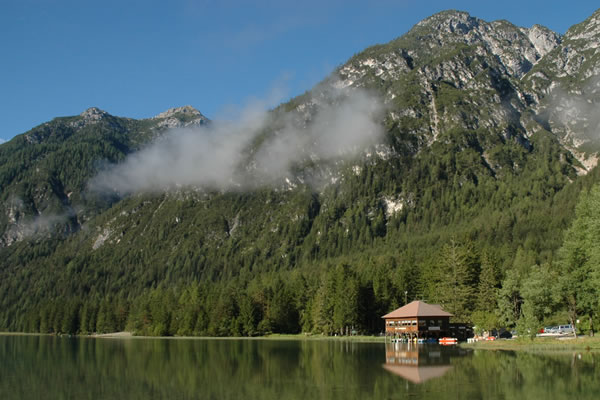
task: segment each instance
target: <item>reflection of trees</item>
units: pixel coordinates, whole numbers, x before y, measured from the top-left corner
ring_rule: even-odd
[[[496,398],[510,398],[595,399],[600,387],[600,374],[597,367],[597,355],[589,353],[574,357],[570,354],[543,355],[525,353],[476,351],[461,357],[459,348],[441,349],[439,354],[431,358],[426,346],[417,346],[420,363],[422,358],[425,365],[448,365],[452,367],[444,376],[415,385],[383,370],[381,366],[384,362],[384,343],[370,344],[330,341],[218,340],[170,340],[160,339],[102,340],[86,338],[33,337],[0,337],[0,398],[59,398],[196,399],[301,399],[312,398],[335,399],[372,399],[413,397],[417,399]]]

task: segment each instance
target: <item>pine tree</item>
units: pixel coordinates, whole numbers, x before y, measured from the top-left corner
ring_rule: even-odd
[[[444,306],[446,310],[454,315],[454,319],[461,322],[469,321],[475,297],[475,286],[478,274],[477,273],[478,265],[473,251],[470,245],[462,245],[453,240],[452,240],[441,249],[439,265],[440,280],[438,288],[439,293],[438,298]]]
[[[530,328],[537,324],[536,328],[541,327],[544,319],[552,314],[555,310],[556,301],[555,297],[557,277],[555,272],[550,269],[548,265],[540,266],[532,266],[529,276],[523,280],[521,287],[521,293],[523,300],[523,307],[527,307],[523,312],[523,317],[527,319],[527,326]]]
[[[600,249],[598,245],[600,241],[600,185],[595,185],[587,192],[582,192],[576,208],[576,217],[571,226],[566,233],[563,245],[560,250],[561,262],[561,275],[560,280],[562,288],[562,297],[567,305],[572,325],[580,314],[587,316],[590,324],[590,335],[594,334],[593,321],[598,312],[600,292]]]
[[[509,270],[506,274],[506,276],[502,282],[502,286],[498,293],[498,311],[501,325],[509,327],[514,327],[520,317],[521,313],[522,300],[521,293],[521,278],[518,272],[514,270]]]
[[[333,312],[333,327],[334,331],[339,331],[342,336],[347,328],[358,325],[359,297],[359,285],[356,277],[351,271],[349,266],[345,265],[338,265],[335,270],[335,296]]]
[[[488,253],[484,253],[481,258],[481,271],[479,277],[479,282],[477,292],[477,304],[476,309],[488,313],[492,313],[496,310],[497,306],[498,288],[499,284],[498,279],[497,268],[492,258]]]
[[[481,258],[481,271],[479,277],[479,282],[477,290],[477,300],[476,309],[472,315],[472,320],[476,327],[479,328],[479,332],[490,331],[498,327],[497,308],[498,288],[499,284],[497,274],[496,266],[492,258],[489,253],[484,252]]]

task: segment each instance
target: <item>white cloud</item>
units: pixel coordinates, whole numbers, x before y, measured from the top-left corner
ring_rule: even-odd
[[[5,204],[10,222],[3,238],[10,238],[19,240],[28,237],[47,234],[54,231],[58,227],[60,227],[75,216],[75,211],[69,207],[65,209],[62,213],[47,213],[31,216],[27,214],[26,206],[21,198],[15,195],[11,195]]]
[[[302,113],[277,113],[265,111],[264,102],[254,102],[238,113],[236,117],[225,121],[214,121],[206,127],[173,131],[139,152],[132,154],[122,163],[111,166],[90,181],[90,188],[101,191],[115,191],[121,194],[137,192],[158,192],[186,186],[225,190],[233,187],[250,188],[257,185],[276,184],[291,173],[292,168],[309,160],[330,161],[354,156],[379,139],[381,135],[381,127],[377,122],[379,113],[382,109],[380,101],[362,90],[328,92],[316,100],[319,104],[306,120]]]
[[[596,141],[600,140],[600,105],[599,101],[600,87],[600,77],[596,76],[591,78],[584,86],[582,91],[577,93],[570,93],[563,90],[559,87],[554,89],[551,94],[551,98],[549,106],[547,110],[550,121],[560,125],[569,132],[573,133],[573,139],[577,142],[583,143],[589,141]]]

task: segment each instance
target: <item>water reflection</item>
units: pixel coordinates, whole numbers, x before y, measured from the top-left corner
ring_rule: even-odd
[[[43,337],[0,337],[0,399],[185,399],[238,400],[242,399],[283,400],[317,399],[370,400],[409,398],[419,400],[492,399],[521,399],[548,398],[554,400],[597,400],[600,392],[600,370],[597,355],[589,352],[579,353],[535,354],[522,352],[478,351],[468,352],[460,348],[431,345],[338,342],[332,341],[238,340],[195,340],[135,339],[125,340]]]
[[[384,369],[413,383],[419,384],[434,378],[443,377],[452,367],[451,362],[452,358],[462,357],[467,355],[468,351],[462,349],[457,347],[451,347],[442,349],[439,345],[427,344],[401,343],[392,343],[386,342],[385,347],[385,356],[386,361],[383,365]]]

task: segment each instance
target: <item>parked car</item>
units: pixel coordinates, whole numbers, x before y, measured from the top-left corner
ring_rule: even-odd
[[[500,335],[499,333],[499,338],[505,339],[509,339],[513,337],[513,334],[510,332],[506,330],[501,330]]]
[[[546,328],[545,329],[545,333],[554,334],[558,334],[558,332],[559,326],[551,326]]]
[[[569,325],[560,325],[557,330],[557,333],[562,334],[573,334],[574,332],[574,328],[572,324],[567,324]]]

